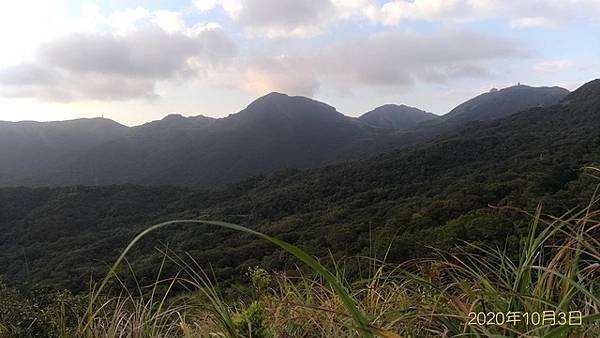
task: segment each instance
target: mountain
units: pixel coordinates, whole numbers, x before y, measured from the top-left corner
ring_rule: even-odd
[[[61,170],[66,165],[74,161],[95,147],[115,139],[125,136],[129,128],[107,119],[95,118],[56,122],[6,122],[0,121],[0,148],[0,185],[6,185],[18,178],[22,183],[32,180],[46,173]]]
[[[166,184],[200,186],[221,186],[244,177],[261,174],[288,167],[304,168],[318,165],[337,158],[349,147],[381,132],[376,129],[337,112],[332,106],[303,97],[294,97],[276,93],[271,93],[252,102],[246,109],[222,119],[212,119],[203,117],[189,118],[170,116],[160,121],[138,127],[126,138],[107,143],[92,149],[60,176],[58,184],[95,184],[130,183],[159,185]]]
[[[566,89],[558,87],[531,87],[523,85],[519,85],[498,90],[493,89],[486,93],[480,95],[460,104],[449,112],[436,119],[422,122],[414,128],[400,132],[390,144],[398,146],[408,146],[432,140],[438,137],[451,134],[468,124],[480,121],[489,121],[503,118],[536,107],[547,107],[557,104],[570,92]]]
[[[263,174],[286,168],[304,169],[349,160],[363,159],[384,152],[425,142],[455,131],[469,122],[490,120],[510,115],[527,108],[554,104],[568,91],[558,88],[539,88],[517,86],[482,95],[468,101],[441,117],[405,106],[388,105],[380,107],[356,119],[345,116],[329,105],[303,97],[272,93],[258,99],[238,113],[218,119],[203,116],[189,117],[170,115],[161,120],[130,128],[105,119],[80,120],[49,123],[25,122],[0,124],[0,141],[8,146],[0,150],[3,160],[0,164],[0,186],[39,186],[102,185],[131,183],[147,185],[173,185],[212,188],[218,188],[247,177]]]
[[[340,258],[369,253],[373,257],[386,257],[387,263],[432,255],[431,247],[449,251],[465,242],[503,248],[509,253],[518,252],[520,241],[529,228],[530,217],[515,208],[532,212],[543,201],[544,214],[559,215],[577,206],[587,205],[599,182],[582,169],[587,166],[600,164],[600,79],[582,86],[554,106],[532,108],[501,119],[472,123],[441,138],[366,159],[304,170],[287,170],[270,175],[249,178],[220,191],[194,191],[182,188],[122,186],[60,188],[17,188],[0,190],[0,274],[10,284],[81,288],[92,273],[102,277],[107,266],[134,235],[151,224],[172,219],[200,218],[235,222],[298,245],[315,256]],[[230,280],[257,265],[276,272],[294,267],[295,262],[262,240],[210,226],[181,226],[160,230],[137,244],[131,261],[143,283],[151,283],[156,274],[148,267],[160,265],[161,256],[154,248],[161,243],[173,250],[187,252],[202,266],[209,266],[220,280]],[[238,115],[241,126],[255,119],[248,113]],[[337,120],[335,112],[330,110],[331,120]],[[349,266],[347,272],[357,271]]]
[[[160,120],[149,122],[137,127],[132,127],[133,135],[148,139],[152,138],[159,139],[166,136],[173,135],[177,135],[181,136],[181,133],[193,133],[200,129],[207,127],[214,123],[217,119],[201,115],[190,117],[184,117],[178,114],[171,114]]]
[[[364,114],[358,118],[360,121],[379,128],[389,129],[404,130],[411,129],[417,126],[421,122],[433,120],[438,118],[438,116],[432,113],[426,112],[416,108],[404,105],[387,104],[379,107],[371,111]]]
[[[502,118],[527,109],[535,107],[545,107],[553,105],[557,103],[569,94],[569,91],[560,87],[532,87],[518,84],[520,85],[505,88],[500,90],[493,89],[489,92],[480,95],[461,104],[442,117],[447,121],[451,121],[457,123],[464,123],[472,121],[484,121]]]

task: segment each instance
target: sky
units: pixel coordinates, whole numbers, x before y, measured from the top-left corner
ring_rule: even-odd
[[[103,116],[127,125],[138,125],[173,113],[222,117],[241,110],[258,97],[273,91],[306,96],[328,103],[347,115],[356,116],[387,103],[406,104],[439,114],[445,113],[465,100],[494,88],[501,88],[520,83],[538,86],[563,86],[571,91],[600,75],[600,0],[231,0],[117,0],[97,1],[75,0],[21,0],[0,2],[0,120],[12,121],[29,120],[46,121]]]

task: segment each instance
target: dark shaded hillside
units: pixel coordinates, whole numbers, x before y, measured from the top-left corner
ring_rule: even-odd
[[[302,97],[290,97],[284,94],[272,93],[257,100],[240,112],[218,120],[202,119],[200,127],[192,128],[187,120],[188,131],[180,132],[181,128],[174,129],[164,120],[154,126],[157,131],[148,131],[148,125],[138,128],[137,133],[125,139],[109,143],[92,150],[70,169],[70,173],[64,176],[62,184],[69,184],[97,182],[101,184],[122,183],[131,183],[155,185],[222,186],[238,179],[288,167],[301,168],[311,167],[336,158],[348,147],[383,132],[363,124],[338,112],[331,106]]]
[[[219,189],[230,183],[255,175],[266,174],[286,168],[304,169],[349,160],[364,159],[379,153],[424,142],[454,131],[471,121],[503,117],[517,112],[525,108],[556,103],[565,90],[554,88],[537,88],[518,86],[479,96],[456,108],[447,116],[435,119],[435,115],[404,106],[386,105],[364,115],[358,119],[347,117],[326,104],[302,97],[292,97],[275,92],[258,99],[240,112],[221,119],[200,116],[186,118],[176,114],[135,128],[127,128],[109,120],[99,119],[44,123],[28,122],[0,124],[0,140],[5,146],[0,152],[3,160],[0,164],[0,186],[51,186],[123,184],[128,183],[147,185],[174,185]]]
[[[237,222],[297,244],[318,256],[327,256],[329,250],[338,258],[373,250],[380,258],[393,240],[388,260],[397,261],[430,255],[429,245],[442,249],[450,249],[463,241],[496,245],[515,251],[520,238],[526,233],[528,219],[513,211],[491,209],[488,205],[511,206],[532,210],[539,201],[543,201],[549,214],[560,214],[573,206],[584,205],[598,183],[582,173],[582,166],[600,163],[600,79],[587,84],[564,99],[560,104],[547,108],[536,108],[499,120],[472,124],[448,137],[369,159],[304,171],[290,170],[245,180],[222,191],[208,192],[126,186],[62,189],[0,189],[0,273],[9,284],[40,283],[54,287],[67,286],[81,290],[91,271],[101,271],[135,233],[151,223],[174,218],[204,218]],[[247,267],[259,264],[268,268],[283,269],[294,264],[265,242],[227,231],[203,226],[182,226],[157,232],[140,243],[131,259],[140,276],[154,278],[152,268],[160,265],[154,247],[167,243],[170,248],[189,252],[203,266],[211,266],[220,278],[229,279],[244,272]]]
[[[200,115],[192,117],[186,117],[176,114],[171,114],[160,120],[151,122],[132,128],[131,137],[136,138],[141,142],[163,142],[167,143],[177,138],[182,138],[209,127],[218,120],[216,119]]]
[[[414,128],[422,122],[434,120],[440,117],[432,113],[426,112],[416,108],[403,105],[388,104],[377,108],[360,116],[359,120],[373,126],[380,128],[388,129],[405,130]]]
[[[482,94],[461,104],[443,116],[444,120],[456,123],[464,123],[472,121],[484,121],[502,118],[523,110],[534,107],[545,107],[553,105],[557,103],[569,94],[569,91],[560,87],[532,87],[524,85],[519,85],[497,90],[492,89],[490,92]]]
[[[96,269],[103,270],[123,248],[132,234],[142,229],[139,225],[154,221],[168,210],[167,205],[185,196],[186,190],[165,188],[146,188],[131,186],[114,186],[102,188],[75,187],[50,189],[6,188],[0,190],[0,247],[12,250],[3,252],[0,258],[0,263],[3,267],[0,276],[8,282],[19,281],[21,287],[29,287],[28,281],[43,280],[45,286],[67,287],[74,290],[84,290],[86,281]]]
[[[473,122],[489,121],[504,118],[528,109],[539,107],[548,107],[558,103],[570,92],[566,89],[558,87],[531,87],[523,85],[518,85],[482,94],[459,105],[448,113],[430,121],[424,121],[412,129],[400,132],[387,144],[393,146],[408,146],[432,140],[438,137],[451,134]]]
[[[354,149],[362,150],[361,155],[378,150],[378,138],[385,139],[391,132],[373,127],[339,113],[331,106],[303,97],[292,97],[277,93],[271,93],[255,101],[239,113],[220,119],[199,116],[186,118],[179,115],[170,115],[163,119],[132,128],[121,127],[118,134],[108,128],[109,120],[104,120],[104,125],[83,125],[75,120],[55,124],[39,123],[19,123],[22,135],[5,131],[2,139],[7,146],[6,165],[0,168],[0,186],[41,186],[102,185],[132,183],[146,185],[171,185],[219,188],[242,178],[286,168],[307,168],[354,156]],[[37,138],[37,129],[52,130]],[[64,128],[73,128],[65,132]],[[40,165],[33,165],[41,160]]]
[[[38,185],[64,186],[81,184],[86,185],[104,185],[118,183],[138,183],[142,182],[150,184],[148,176],[153,175],[158,175],[177,160],[177,156],[186,156],[179,154],[187,144],[194,143],[199,134],[203,134],[216,123],[217,119],[202,116],[190,117],[186,118],[179,115],[170,115],[161,120],[152,122],[136,127],[130,128],[127,134],[123,137],[110,140],[91,149],[68,166],[59,171],[50,173],[38,179]],[[189,170],[197,170],[197,168],[189,168]],[[169,182],[161,182],[162,186]],[[202,147],[201,143],[195,146]]]
[[[83,119],[60,122],[0,122],[0,186],[14,184],[13,180],[26,184],[49,172],[55,172],[62,169],[95,147],[106,142],[123,137],[128,132],[128,128],[111,120],[98,118],[96,119]]]

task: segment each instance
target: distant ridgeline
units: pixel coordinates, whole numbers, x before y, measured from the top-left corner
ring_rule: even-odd
[[[0,274],[6,283],[27,288],[39,287],[85,289],[91,274],[97,279],[134,236],[152,223],[179,218],[203,218],[239,223],[296,244],[317,256],[342,258],[372,252],[382,258],[393,240],[387,259],[396,262],[432,254],[429,246],[447,250],[466,242],[497,245],[516,252],[520,238],[527,233],[529,217],[509,208],[489,208],[493,206],[511,206],[531,211],[542,200],[547,213],[556,215],[589,201],[597,183],[581,169],[588,165],[600,163],[600,80],[595,80],[562,98],[563,90],[546,89],[562,97],[553,102],[542,100],[532,100],[532,108],[511,114],[498,110],[496,120],[489,113],[491,106],[476,114],[476,101],[496,107],[507,107],[510,96],[521,103],[526,95],[520,91],[539,91],[525,86],[487,93],[460,106],[449,116],[423,120],[411,129],[397,131],[343,116],[327,105],[304,98],[273,94],[263,97],[238,114],[222,119],[172,117],[129,130],[105,120],[79,123],[104,123],[124,138],[100,141],[75,157],[79,149],[60,149],[72,159],[64,173],[76,180],[70,183],[87,183],[94,178],[85,174],[97,169],[100,183],[197,183],[279,168],[267,160],[277,157],[280,165],[305,167],[331,160],[326,154],[402,145],[402,147],[371,157],[301,170],[289,169],[247,178],[218,190],[199,190],[194,188],[117,185],[93,187],[0,188]],[[140,241],[129,258],[142,283],[151,283],[162,257],[155,249],[165,246],[179,252],[188,252],[203,266],[212,268],[220,280],[234,281],[249,266],[260,265],[268,269],[285,270],[297,263],[262,240],[209,226],[183,225],[159,231]],[[14,176],[20,159],[16,152],[6,177]],[[15,138],[25,132],[13,125]],[[32,150],[24,143],[21,153]],[[52,167],[60,171],[61,162]]]
[[[347,117],[326,104],[302,97],[295,97],[274,93],[259,98],[239,113],[218,120],[202,116],[187,118],[177,115],[136,127],[128,128],[108,119],[87,119],[50,123],[22,122],[16,123],[0,122],[0,186],[36,186],[103,185],[131,183],[145,185],[172,185],[202,188],[220,188],[244,178],[288,168],[305,169],[348,160],[365,158],[397,148],[419,143],[456,131],[469,122],[491,120],[504,117],[532,107],[543,107],[555,104],[568,94],[567,90],[560,88],[516,86],[481,95],[460,105],[442,117],[403,105],[384,105],[358,118]]]

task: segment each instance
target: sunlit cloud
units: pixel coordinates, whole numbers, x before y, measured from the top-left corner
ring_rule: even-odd
[[[32,97],[48,100],[62,101],[95,100],[124,100],[134,98],[152,99],[158,95],[154,91],[156,81],[179,77],[192,77],[197,75],[196,70],[201,67],[217,67],[235,56],[237,52],[236,45],[218,25],[186,27],[178,16],[172,16],[171,12],[160,11],[151,15],[147,10],[124,11],[115,24],[115,31],[110,33],[75,33],[63,36],[39,45],[32,61],[21,63],[0,68],[0,95],[7,97]]]

